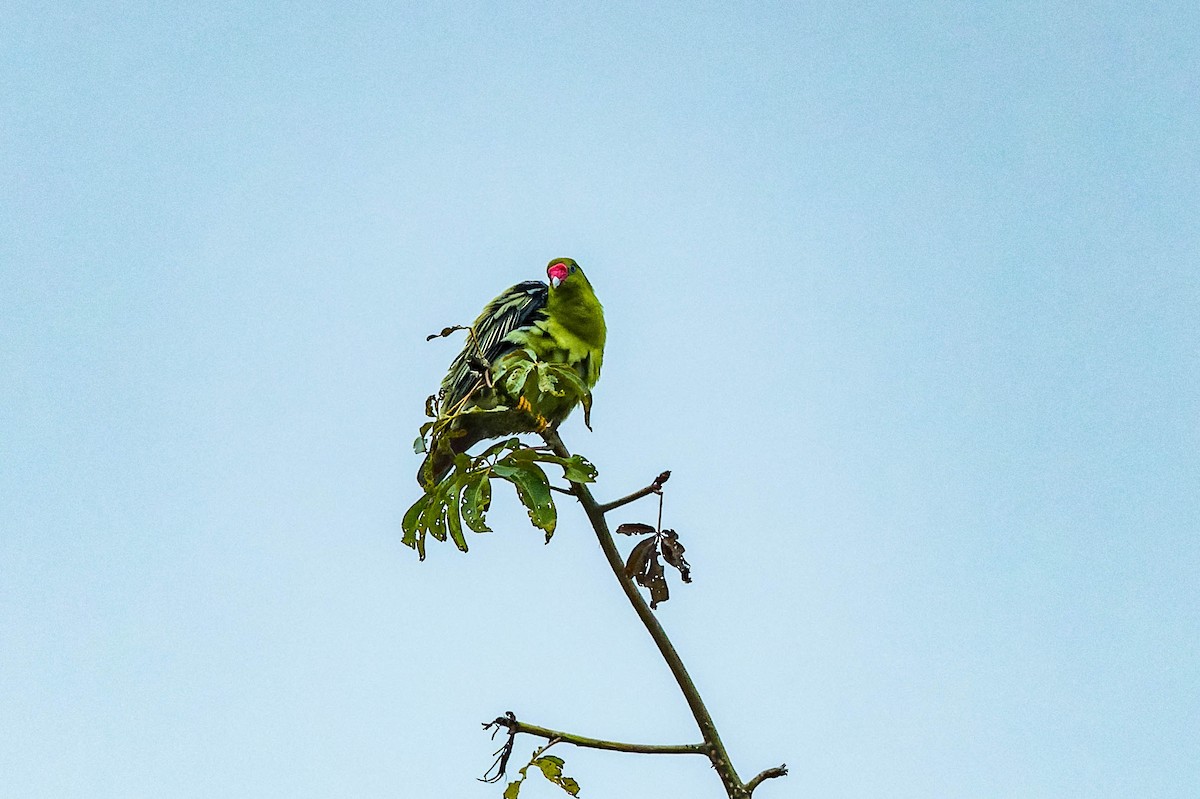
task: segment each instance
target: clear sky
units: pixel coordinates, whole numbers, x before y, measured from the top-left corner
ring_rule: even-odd
[[[606,307],[610,339],[590,434],[573,418],[562,435],[600,467],[599,496],[623,495],[670,467],[665,523],[681,532],[696,577],[659,610],[745,777],[786,760],[793,775],[760,787],[759,797],[1197,797],[1200,784],[1200,13],[1194,3],[600,4],[0,3],[0,795],[7,797],[500,797],[479,781],[495,747],[478,725],[506,710],[544,726],[639,742],[684,743],[699,737],[667,671],[618,590],[578,509],[562,502],[560,530],[547,547],[506,494],[468,555],[435,543],[425,564],[400,545],[400,515],[417,496],[411,440],[457,342],[423,340],[444,325],[470,321],[489,298],[565,255],[584,265]],[[723,796],[705,761],[560,750],[587,797]],[[613,521],[654,520],[651,503]],[[523,797],[564,796],[532,781]]]

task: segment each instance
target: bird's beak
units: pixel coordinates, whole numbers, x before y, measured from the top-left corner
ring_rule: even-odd
[[[556,288],[561,284],[568,274],[568,270],[565,264],[559,262],[551,265],[547,270],[547,275],[552,286]]]

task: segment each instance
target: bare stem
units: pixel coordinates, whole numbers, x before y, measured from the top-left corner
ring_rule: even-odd
[[[654,493],[661,494],[662,485],[670,478],[670,471],[664,471],[648,486],[616,500],[598,505],[598,508],[601,513],[606,513]]]
[[[575,493],[593,527],[604,555],[630,603],[657,646],[685,698],[704,740],[704,751],[721,779],[729,799],[746,799],[750,796],[748,789],[741,781],[720,738],[715,724],[686,668],[666,633],[631,579],[625,575],[624,564],[610,532],[604,515],[606,511],[654,492],[662,485],[657,480],[655,485],[606,506],[599,505],[585,484],[573,483]],[[570,457],[570,453],[555,430],[542,431],[542,437],[555,453],[562,457]]]
[[[505,727],[515,734],[528,734],[581,747],[640,754],[695,754],[706,755],[706,745],[701,743],[677,745],[640,744],[598,739],[555,730],[499,716],[492,724]]]
[[[765,779],[777,778],[786,776],[788,773],[786,763],[779,766],[767,769],[761,772],[749,781],[745,786],[748,794],[753,792]]]

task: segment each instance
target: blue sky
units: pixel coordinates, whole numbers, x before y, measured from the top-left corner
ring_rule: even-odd
[[[672,744],[696,739],[688,712],[570,502],[548,547],[506,496],[468,555],[437,545],[423,564],[399,544],[399,517],[416,496],[411,440],[456,344],[423,336],[473,318],[488,298],[566,255],[584,265],[606,307],[610,338],[592,426],[569,420],[563,438],[600,467],[599,496],[619,496],[671,468],[665,520],[686,543],[695,578],[658,611],[705,696],[744,777],[786,760],[793,772],[756,796],[1194,797],[1200,785],[1200,126],[1200,15],[1192,4],[440,4],[63,5],[0,3],[0,678],[0,794],[24,797],[499,797],[478,781],[494,748],[477,724],[510,709],[530,722],[602,737]],[[587,797],[722,796],[704,761],[561,750]],[[532,780],[522,797],[563,795]],[[653,520],[651,504],[614,521]]]

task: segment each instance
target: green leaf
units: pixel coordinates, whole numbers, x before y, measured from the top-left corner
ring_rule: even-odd
[[[504,440],[490,446],[474,459],[477,462],[493,456],[506,449],[518,450],[521,446],[520,438],[513,437],[508,439]]]
[[[562,466],[564,470],[564,478],[571,482],[584,483],[593,482],[598,473],[596,467],[580,455],[573,455],[568,458],[563,457],[531,447],[526,446],[515,450],[505,458],[514,462],[523,461],[536,461],[556,464]]]
[[[485,521],[485,515],[490,507],[491,495],[491,482],[487,472],[481,471],[471,477],[462,494],[461,508],[463,519],[471,530],[477,533],[491,532]]]
[[[580,399],[590,391],[576,367],[565,364],[552,363],[542,365],[545,369],[553,373],[556,380],[564,385],[564,391],[558,396],[564,396],[568,394]]]
[[[541,451],[531,446],[520,446],[515,448],[509,455],[505,456],[505,460],[513,463],[520,462],[525,462],[537,460],[548,462],[557,462],[563,460],[555,455]]]
[[[446,482],[436,487],[432,494],[429,504],[425,507],[420,516],[419,524],[439,541],[445,541],[447,537],[445,493]]]
[[[598,471],[596,467],[586,459],[579,455],[573,455],[561,464],[564,468],[564,479],[574,483],[590,483],[595,481]]]
[[[584,414],[584,423],[588,430],[593,431],[590,423],[590,416],[592,405],[592,395],[590,391],[586,391],[580,398],[580,402],[583,408]]]
[[[456,485],[451,491],[446,508],[446,517],[450,536],[459,550],[463,552],[468,552],[467,543],[463,534],[462,521],[460,514],[461,496],[465,487],[461,482],[456,480]]]
[[[547,780],[561,787],[569,794],[573,796],[578,795],[580,788],[577,781],[572,778],[563,776],[563,768],[565,764],[562,758],[551,755],[544,755],[534,759],[530,765],[535,765],[540,769]]]
[[[511,397],[515,399],[523,395],[526,390],[526,383],[537,362],[529,351],[520,348],[508,354],[499,362],[496,372],[500,377],[502,390]]]
[[[521,784],[523,780],[517,780],[508,784],[503,793],[503,799],[517,799],[519,794]]]
[[[562,769],[566,762],[563,759],[552,755],[544,755],[532,761],[532,765],[537,766],[548,780],[556,781],[562,778]]]
[[[547,477],[542,469],[535,462],[521,463],[513,463],[507,459],[502,459],[491,468],[494,474],[514,484],[519,499],[526,508],[531,521],[538,528],[544,530],[548,541],[554,532],[556,524],[556,510],[551,494]]]
[[[413,450],[415,454],[423,454],[427,453],[427,449],[424,435],[419,435],[415,440],[413,444]]]
[[[562,382],[553,370],[544,366],[538,370],[538,389],[540,393],[547,394],[558,397],[562,397],[566,395],[568,389],[559,387]]]
[[[406,512],[402,521],[402,528],[403,532],[402,543],[411,548],[417,549],[420,559],[424,560],[424,532],[420,525],[420,519],[424,511],[432,499],[430,493],[424,493]]]

